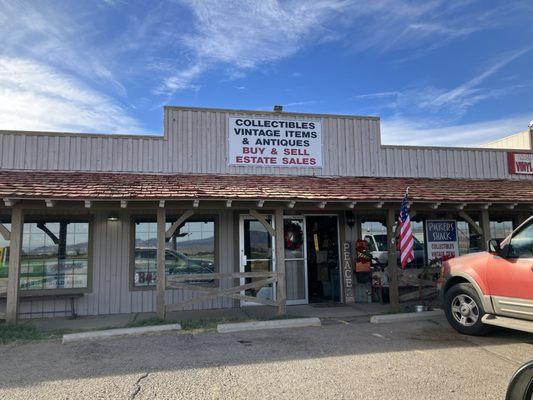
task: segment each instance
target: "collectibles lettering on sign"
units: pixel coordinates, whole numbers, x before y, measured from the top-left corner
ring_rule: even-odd
[[[352,261],[351,246],[350,242],[346,241],[347,242],[343,242],[342,251],[342,261],[343,265],[342,267],[344,287],[344,295],[346,304],[352,304],[355,302],[354,283],[354,278],[353,274]]]
[[[514,174],[524,174],[528,175],[533,174],[533,153],[508,153],[508,157],[509,173]]]
[[[455,220],[428,220],[426,223],[427,249],[428,255],[428,260],[444,260],[458,256],[457,224]]]
[[[314,120],[296,120],[237,117],[229,117],[229,130],[228,134],[229,150],[228,165],[251,166],[303,167],[322,168],[322,141],[321,122]]]

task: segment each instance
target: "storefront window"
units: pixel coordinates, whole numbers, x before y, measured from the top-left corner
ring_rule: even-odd
[[[500,221],[490,221],[490,232],[491,238],[498,239],[503,239],[507,237],[513,230],[513,221],[509,220],[504,220]]]
[[[39,222],[24,223],[20,272],[20,290],[75,289],[88,288],[88,262],[89,222],[55,221],[42,221]]]
[[[458,243],[459,247],[459,255],[468,254],[468,253],[480,251],[481,241],[481,236],[465,221],[458,220],[457,223]]]
[[[10,241],[5,239],[0,233],[0,293],[4,293],[7,289],[8,274],[9,254],[9,249]],[[11,225],[8,223],[1,224],[9,231],[11,231]]]
[[[215,269],[215,219],[206,219],[199,221],[189,221],[176,230],[175,234],[165,243],[165,270],[167,276],[191,274],[213,273]],[[133,287],[152,287],[156,284],[157,276],[157,222],[137,220],[135,224],[135,241],[133,275]],[[206,283],[214,281],[210,280],[200,280],[188,281],[188,283]],[[170,229],[171,222],[167,222],[165,229]]]
[[[384,266],[388,264],[388,253],[387,230],[386,226],[383,222],[373,221],[367,221],[362,224],[363,239],[368,243],[368,250],[372,255],[373,259],[372,262],[375,266],[377,264]],[[424,266],[425,262],[424,229],[423,222],[412,221],[412,225],[414,238],[414,244],[415,260],[409,264],[409,267],[416,268],[420,268]],[[397,258],[399,264],[400,255],[397,251]]]

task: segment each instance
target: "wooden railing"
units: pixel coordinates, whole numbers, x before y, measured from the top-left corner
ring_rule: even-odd
[[[266,271],[262,272],[246,272],[224,273],[210,273],[188,274],[166,277],[166,289],[179,289],[207,293],[204,295],[199,296],[177,303],[165,305],[165,311],[175,311],[196,303],[199,303],[219,297],[223,297],[262,304],[272,306],[279,306],[280,302],[271,299],[246,295],[242,294],[243,291],[251,289],[258,289],[278,282],[278,273],[274,271]],[[227,288],[220,288],[204,286],[188,283],[190,281],[201,280],[240,279],[242,278],[265,278],[256,281]]]

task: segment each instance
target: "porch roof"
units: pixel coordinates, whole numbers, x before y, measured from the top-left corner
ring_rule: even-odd
[[[357,177],[328,177],[249,175],[180,174],[154,174],[91,172],[51,172],[2,170],[0,174],[0,197],[12,199],[93,200],[193,200],[197,199],[214,200],[218,199],[251,200],[348,201],[399,201],[403,198],[406,187],[410,187],[409,197],[411,201],[432,202],[492,202],[533,203],[533,180],[489,180],[455,179]]]

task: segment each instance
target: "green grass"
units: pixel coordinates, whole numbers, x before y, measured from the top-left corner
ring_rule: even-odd
[[[42,332],[31,326],[25,325],[16,325],[12,324],[0,323],[0,344],[6,344],[14,342],[22,342],[35,341],[59,338],[63,333],[58,331],[46,332]]]

